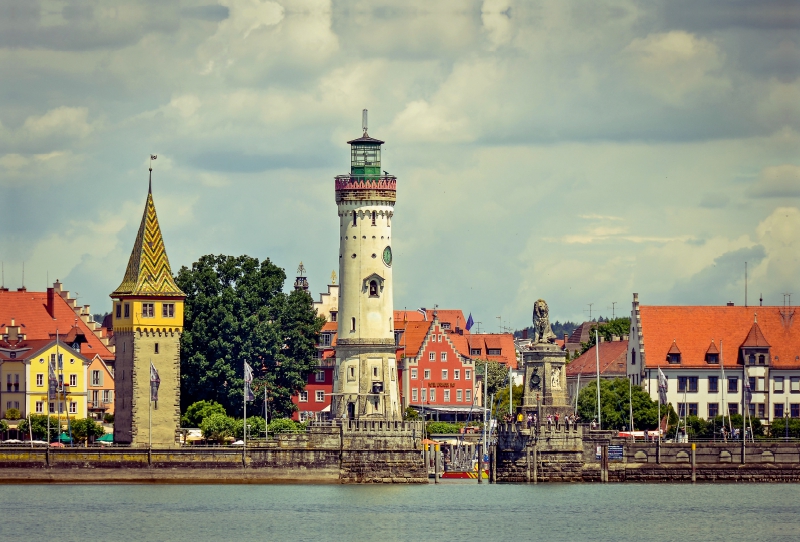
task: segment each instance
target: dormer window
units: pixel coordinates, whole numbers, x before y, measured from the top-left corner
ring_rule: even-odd
[[[761,365],[765,365],[765,356],[764,354],[760,354],[758,357],[758,364]]]
[[[677,345],[676,340],[674,340],[672,345],[667,354],[667,358],[668,363],[673,364],[681,364],[681,352]]]
[[[708,354],[707,353],[706,358],[707,363],[712,364],[717,364],[719,363],[719,359],[718,354]]]
[[[680,364],[681,358],[680,352],[675,354],[669,354],[668,357],[668,362],[671,364]]]
[[[443,322],[441,325],[442,329],[446,330],[450,330],[451,328],[451,327],[450,323],[446,322]]]
[[[751,365],[755,365],[756,361],[756,357],[755,354],[751,353],[750,353],[748,357],[748,364]]]
[[[475,356],[480,356],[482,352],[482,349],[478,348],[479,349],[473,349],[470,349],[470,355]]]

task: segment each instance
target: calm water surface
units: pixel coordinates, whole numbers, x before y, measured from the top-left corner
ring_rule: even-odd
[[[693,542],[717,540],[800,540],[800,485],[606,485],[592,484],[494,485],[453,482],[424,486],[254,485],[179,486],[114,485],[104,486],[2,486],[3,499],[0,540],[190,540],[194,541],[217,540],[499,540],[510,542],[525,540],[677,540]]]

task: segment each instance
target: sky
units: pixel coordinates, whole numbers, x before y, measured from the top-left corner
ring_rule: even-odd
[[[629,315],[634,291],[643,304],[744,304],[746,261],[749,304],[782,305],[787,291],[800,303],[800,6],[788,0],[717,0],[477,1],[171,0],[0,0],[0,251],[6,288],[24,286],[40,291],[57,278],[95,313],[110,310],[109,295],[122,279],[146,200],[148,157],[154,153],[153,194],[173,272],[208,253],[265,257],[287,270],[287,290],[303,261],[314,297],[324,291],[338,262],[338,223],[333,176],[350,172],[347,140],[361,136],[361,109],[369,109],[369,135],[385,140],[382,167],[399,178],[393,228],[395,308],[461,308],[490,332],[529,325],[535,299],[547,299],[552,319],[584,321],[592,303],[592,316]]]

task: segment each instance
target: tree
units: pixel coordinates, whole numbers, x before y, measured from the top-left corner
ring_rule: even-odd
[[[105,432],[103,427],[93,419],[87,417],[83,419],[76,419],[71,421],[70,425],[73,438],[80,440],[88,440],[89,437],[95,437],[95,438],[103,436]]]
[[[203,436],[206,440],[220,443],[221,444],[225,442],[226,438],[233,436],[235,428],[236,420],[224,414],[214,413],[202,420],[200,427]]]
[[[225,408],[220,404],[214,401],[208,401],[202,400],[194,403],[189,406],[181,418],[181,425],[184,427],[199,427],[203,419],[213,414],[220,414],[227,415]]]
[[[114,422],[114,414],[110,413],[106,413],[103,417],[103,421],[107,424],[113,424]]]
[[[303,423],[296,422],[288,418],[274,418],[269,422],[268,431],[271,433],[295,433],[304,431],[306,427]]]
[[[316,347],[319,331],[326,320],[314,311],[311,297],[307,292],[294,290],[287,294],[282,291],[286,276],[284,271],[267,260],[262,261],[248,256],[205,255],[193,264],[191,269],[182,266],[176,278],[177,283],[187,296],[185,303],[185,327],[181,339],[181,401],[184,409],[196,401],[205,400],[217,401],[230,413],[242,415],[244,361],[248,362],[254,370],[253,388],[261,397],[266,387],[275,414],[287,416],[297,409],[290,398],[304,388],[308,376],[316,366]]]
[[[787,424],[788,426],[788,436],[791,438],[800,438],[800,419],[794,418],[775,418],[770,428],[770,436],[774,438],[783,438],[787,436]]]
[[[509,414],[509,387],[507,386],[501,389],[495,396],[495,401],[493,407],[494,416],[499,419],[503,419],[504,416]],[[516,413],[516,409],[521,406],[524,392],[524,385],[515,385],[513,388],[512,398],[513,402],[513,412]]]
[[[5,434],[9,429],[8,423],[4,420],[0,420],[0,433],[4,433]]]
[[[16,420],[20,419],[21,415],[20,411],[18,409],[14,408],[11,408],[7,409],[5,418],[9,420]]]
[[[630,429],[629,390],[632,389],[632,400],[634,428],[640,430],[658,428],[658,402],[651,399],[648,393],[640,386],[629,387],[629,381],[624,378],[610,380],[601,380],[600,387],[602,422],[602,428],[620,430],[624,427]],[[580,390],[578,398],[578,411],[580,416],[585,422],[597,418],[597,394],[595,385],[590,385]],[[661,406],[662,417],[670,413],[672,406]]]
[[[475,360],[475,373],[477,377],[483,378],[485,374],[485,367],[488,362],[488,367],[487,392],[488,396],[485,404],[487,404],[490,397],[508,384],[509,370],[507,366],[501,363],[495,361]]]
[[[58,436],[60,431],[59,419],[55,416],[50,416],[50,435],[48,440],[47,435],[47,415],[41,414],[33,414],[29,416],[32,431],[29,431],[28,423],[28,419],[23,419],[19,425],[19,432],[23,434],[28,434],[32,432],[34,439],[41,439],[51,441],[55,440]]]
[[[257,416],[252,417],[248,416],[247,420],[248,432],[247,439],[258,438],[265,433],[267,425],[263,417]],[[244,420],[235,420],[234,433],[234,437],[237,439],[242,439],[244,434],[243,427],[244,429]]]
[[[412,421],[414,420],[418,420],[420,417],[418,411],[413,408],[409,406],[405,409],[404,416],[404,420]]]
[[[582,344],[582,349],[579,355],[590,349],[595,343],[595,329],[597,329],[598,334],[607,341],[611,341],[612,335],[620,337],[630,334],[631,321],[628,316],[623,318],[617,318],[603,322],[599,322],[591,328],[588,342]]]

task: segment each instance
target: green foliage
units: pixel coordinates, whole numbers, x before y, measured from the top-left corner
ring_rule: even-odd
[[[83,419],[75,419],[70,422],[70,426],[73,438],[80,440],[85,440],[89,437],[99,437],[105,434],[103,427],[93,419],[87,417]]]
[[[629,316],[622,318],[617,318],[603,322],[599,322],[594,326],[592,326],[588,343],[582,343],[582,350],[575,356],[582,354],[591,348],[595,343],[595,334],[594,330],[597,329],[599,336],[604,337],[606,341],[611,341],[612,335],[620,337],[624,335],[629,335],[631,324]]]
[[[770,430],[770,436],[774,438],[784,438],[786,435],[786,429],[788,424],[788,436],[791,438],[800,438],[800,419],[796,418],[777,418],[773,420]]]
[[[411,421],[420,419],[419,413],[413,408],[409,406],[405,409],[404,416],[404,420],[406,420]]]
[[[207,417],[213,414],[220,414],[227,415],[225,408],[220,404],[214,401],[201,400],[194,403],[189,406],[181,418],[181,423],[182,427],[200,427],[201,422]]]
[[[507,386],[496,393],[493,408],[493,415],[497,418],[502,420],[504,416],[509,414],[509,387]],[[513,411],[516,415],[517,407],[521,407],[524,391],[524,385],[517,385],[513,387],[512,399],[513,401]]]
[[[602,422],[602,428],[620,430],[626,427],[630,429],[629,398],[629,381],[623,378],[611,380],[601,380],[600,386]],[[658,428],[658,402],[651,399],[648,393],[640,386],[632,386],[632,397],[634,428],[638,430]],[[596,419],[597,403],[596,385],[590,385],[581,390],[578,397],[578,411],[581,418],[585,421]],[[667,415],[672,406],[661,406],[661,416]]]
[[[187,296],[185,303],[185,327],[181,339],[181,399],[183,409],[200,400],[218,401],[230,413],[242,415],[243,381],[243,364],[246,360],[254,370],[254,391],[262,397],[265,386],[272,403],[272,409],[277,415],[289,416],[296,408],[291,400],[292,396],[304,388],[308,374],[314,370],[318,336],[325,319],[316,314],[309,293],[302,291],[282,292],[286,273],[267,259],[263,261],[246,256],[205,255],[193,264],[191,269],[182,266],[175,281]]]
[[[48,440],[47,435],[47,415],[41,414],[33,414],[29,416],[33,437],[38,440],[43,440],[54,441],[57,437],[59,433],[59,419],[55,416],[50,416],[50,436]],[[28,419],[25,419],[19,423],[19,431],[24,434],[29,434]]]
[[[16,420],[20,419],[21,415],[20,411],[18,409],[14,408],[9,408],[11,409],[7,409],[6,413],[5,418],[9,420]]]
[[[264,418],[257,416],[247,417],[248,432],[247,439],[261,438],[263,436],[267,426]],[[244,419],[240,419],[235,421],[234,436],[237,439],[243,439],[244,433]]]
[[[9,427],[6,421],[2,420],[0,420],[0,432],[4,432],[8,431]]]
[[[200,427],[203,436],[206,440],[220,443],[224,443],[227,437],[233,437],[236,421],[224,414],[214,413],[202,420]]]
[[[287,433],[304,432],[306,428],[306,425],[288,418],[277,418],[270,421],[268,428],[269,433]]]
[[[106,413],[105,415],[104,413],[103,421],[107,424],[113,424],[114,422],[114,414],[110,413]]]
[[[488,388],[487,393],[490,398],[492,394],[497,394],[497,392],[508,384],[509,370],[507,366],[501,363],[495,361],[475,360],[475,376],[483,378],[485,374],[485,367],[488,362],[488,377],[487,384]]]
[[[426,424],[426,429],[429,434],[456,434],[460,432],[461,427],[463,427],[463,424],[445,422],[441,422],[431,421]]]
[[[721,438],[721,428],[724,426],[728,431],[731,426],[735,429],[739,429],[741,434],[743,418],[739,413],[732,416],[718,416],[709,420],[705,420],[696,416],[687,416],[686,423],[688,436],[691,438],[699,438],[704,439]],[[764,435],[764,428],[760,421],[756,417],[751,420],[748,416],[748,428],[750,423],[752,423],[753,434],[756,438]],[[670,425],[667,434],[667,438],[672,438],[675,434],[679,422],[677,414],[670,421]],[[683,418],[680,421],[680,428],[683,429]]]

